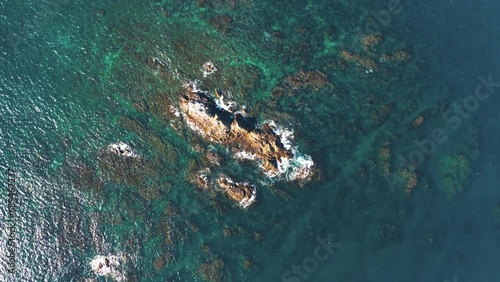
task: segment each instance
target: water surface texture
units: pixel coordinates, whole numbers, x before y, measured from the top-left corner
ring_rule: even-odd
[[[50,0],[0,0],[0,244],[0,281],[325,281],[354,282],[383,281],[478,282],[499,280],[500,222],[499,164],[500,118],[499,2],[491,0],[471,1],[424,1],[271,0],[112,0],[94,1]],[[221,101],[234,102],[248,118],[238,118],[243,128],[261,130],[267,124],[276,124],[275,132],[293,133],[294,162],[314,162],[313,175],[304,180],[292,180],[293,170],[271,178],[257,162],[235,158],[234,144],[218,143],[198,132],[184,120],[180,105],[188,84],[215,98],[210,114],[224,116],[227,125],[237,118]],[[256,189],[256,202],[245,209],[215,182],[222,175],[241,183],[246,182]]]

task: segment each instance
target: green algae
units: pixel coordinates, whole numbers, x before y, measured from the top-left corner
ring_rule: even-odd
[[[441,172],[442,178],[441,182],[444,190],[446,194],[449,198],[452,198],[462,191],[467,185],[470,172],[470,165],[469,161],[466,157],[462,155],[455,154],[445,156],[440,160],[439,164],[439,168]]]
[[[310,239],[293,238],[293,244],[282,240],[291,234],[300,234],[305,225],[314,226],[317,234],[361,222],[369,222],[373,233],[363,246],[370,250],[378,250],[400,240],[401,226],[405,219],[405,202],[422,194],[415,193],[403,198],[405,182],[386,190],[385,171],[375,162],[380,156],[379,149],[391,139],[390,154],[382,159],[384,164],[390,163],[393,174],[398,172],[398,155],[407,156],[415,147],[412,140],[427,133],[441,119],[439,114],[429,114],[423,127],[409,129],[415,117],[434,108],[441,97],[422,99],[421,93],[441,93],[427,89],[416,66],[420,59],[418,53],[408,63],[378,64],[383,53],[402,50],[395,34],[384,38],[383,47],[365,51],[361,43],[352,41],[349,31],[352,25],[362,26],[369,11],[351,3],[334,2],[345,10],[344,14],[329,15],[329,5],[309,1],[305,7],[321,15],[309,18],[300,8],[304,2],[278,3],[279,8],[269,9],[269,3],[231,8],[228,1],[208,1],[207,7],[198,7],[194,1],[164,1],[145,4],[137,2],[133,8],[128,5],[108,4],[106,17],[87,26],[97,25],[96,34],[72,43],[77,34],[54,37],[64,48],[64,54],[76,59],[67,68],[87,73],[73,89],[77,90],[90,117],[74,117],[65,123],[89,128],[78,132],[65,131],[74,138],[73,153],[66,158],[76,158],[75,163],[88,164],[73,168],[77,185],[93,203],[87,209],[97,212],[101,228],[113,250],[134,254],[138,259],[132,275],[155,281],[168,278],[190,281],[194,277],[218,281],[228,272],[233,277],[248,277],[249,281],[277,281],[281,274],[277,269],[286,269],[290,260],[281,261],[284,256],[270,255],[276,262],[267,264],[269,250],[298,245],[305,251],[314,248]],[[169,125],[170,119],[164,112],[170,104],[175,104],[185,81],[201,79],[201,88],[211,91],[219,87],[240,104],[250,106],[260,121],[272,117],[295,130],[301,148],[312,155],[322,173],[322,179],[301,189],[287,183],[268,184],[255,167],[241,165],[229,160],[222,170],[259,184],[259,205],[249,212],[243,212],[222,197],[214,197],[187,182],[192,170],[199,167],[200,154],[193,150],[192,144],[207,145],[186,130],[179,134]],[[441,180],[437,190],[453,196],[464,190],[470,170],[469,160],[459,153],[476,137],[468,135],[446,147],[446,154],[437,154],[418,168],[419,178],[426,179],[427,170],[439,163],[437,178]],[[305,87],[281,97],[272,97],[271,91],[300,69],[318,70],[326,74],[332,88],[325,87],[315,91]],[[101,150],[118,139],[134,145],[144,159],[144,163],[102,159]],[[371,74],[343,59],[339,51],[352,47],[363,57],[377,62],[379,69]],[[215,61],[220,71],[204,79],[199,68],[206,60]],[[389,221],[372,221],[368,216],[379,216],[399,204],[402,211]],[[212,20],[219,15],[229,15],[233,20],[228,30],[219,28]],[[81,42],[90,53],[79,61],[92,61],[79,66],[77,49]],[[167,62],[167,68],[159,69],[150,64],[152,56]],[[50,162],[54,171],[68,170],[57,157]],[[325,226],[325,218],[312,216],[308,210],[327,214],[332,226]],[[228,232],[227,226],[240,226],[249,232]],[[155,267],[155,257],[163,258],[163,267]],[[241,267],[241,260],[253,262],[253,267]],[[211,245],[211,252],[202,251],[202,244]],[[341,231],[341,237],[349,241],[348,231]],[[312,203],[323,203],[325,207],[317,208]],[[89,248],[87,256],[92,256],[95,251]],[[255,247],[254,232],[260,244]],[[96,13],[90,6],[87,14]],[[425,191],[420,185],[415,191]],[[99,137],[92,137],[95,130]]]

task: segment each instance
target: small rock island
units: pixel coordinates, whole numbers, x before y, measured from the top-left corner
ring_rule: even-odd
[[[272,120],[259,124],[255,118],[246,116],[244,108],[239,108],[236,103],[224,101],[223,91],[216,90],[215,96],[198,89],[196,83],[188,81],[185,85],[185,92],[180,99],[179,106],[181,116],[188,127],[209,141],[214,143],[228,145],[232,150],[236,159],[244,159],[258,162],[263,172],[271,178],[277,177],[288,180],[299,180],[306,181],[310,180],[313,174],[312,169],[314,164],[310,156],[300,154],[291,143],[293,132],[279,127]]]

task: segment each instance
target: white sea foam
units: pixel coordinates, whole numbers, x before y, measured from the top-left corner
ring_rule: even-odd
[[[280,141],[284,147],[292,153],[293,157],[291,158],[281,158],[281,160],[277,161],[278,169],[279,173],[267,174],[270,177],[283,177],[288,181],[308,179],[311,175],[314,163],[309,155],[301,154],[293,144],[292,141],[294,138],[294,134],[293,130],[288,129],[278,126],[273,120],[264,122],[272,129],[274,133],[280,137]]]
[[[98,255],[91,260],[90,265],[93,272],[98,276],[102,276],[107,277],[119,282],[122,281],[126,281],[125,272],[123,268],[124,261],[124,256],[110,255],[106,256]]]
[[[217,70],[217,69],[214,64],[210,61],[208,61],[203,64],[202,73],[203,71],[203,77],[207,77],[207,76],[212,74],[216,72]]]
[[[205,133],[201,128],[197,126],[197,124],[192,122],[188,120],[186,120],[186,123],[190,129],[197,133],[204,138],[207,138],[206,134]],[[212,142],[213,141],[212,138],[209,138]]]
[[[198,87],[198,85],[201,83],[197,80],[187,80],[183,85],[183,86],[185,89],[194,93],[198,93],[203,92]]]
[[[181,115],[179,110],[175,107],[171,105],[169,107],[169,111],[176,117],[180,117],[180,115]]]
[[[201,103],[197,102],[190,102],[189,104],[188,102],[188,107],[187,112],[190,112],[199,116],[205,116],[209,115],[205,112],[207,111],[206,106]],[[185,121],[189,128],[192,130],[196,132],[204,138],[208,139],[212,142],[216,142],[214,139],[206,135],[203,129],[199,127],[196,123],[191,121],[188,117],[185,117]]]
[[[208,173],[211,171],[208,168],[204,171],[199,171],[196,176],[197,177],[202,181],[203,181],[203,187],[200,187],[206,189],[210,188],[210,184],[209,179],[206,173]]]
[[[246,209],[254,203],[255,203],[257,195],[257,192],[255,188],[252,191],[252,195],[249,200],[245,198],[240,201],[239,204],[242,208]],[[244,185],[248,185],[247,183],[243,183]]]
[[[120,155],[126,157],[131,157],[135,158],[139,156],[137,154],[135,151],[132,147],[127,144],[123,142],[119,141],[119,142],[112,144],[108,145],[108,147],[107,147],[109,152]]]
[[[267,124],[279,138],[280,143],[282,144],[284,148],[292,153],[292,158],[283,158],[277,161],[278,168],[278,172],[263,171],[267,176],[271,178],[279,177],[289,181],[298,180],[306,180],[311,176],[314,163],[310,156],[299,152],[293,143],[294,135],[294,131],[290,129],[279,126],[272,120],[268,120],[263,123]],[[239,113],[243,114],[244,112],[237,111],[238,105],[233,101],[224,101],[224,95],[217,95],[214,100],[217,108],[225,110],[232,113]],[[236,159],[256,160],[258,159],[255,154],[243,151],[239,151],[234,154]],[[188,81],[183,85],[188,90],[197,93],[206,93],[198,88],[199,81]],[[190,103],[189,110],[197,111],[201,114],[206,113],[206,107],[200,103]],[[207,138],[206,134],[195,124],[188,121],[187,123],[190,128],[206,138]],[[213,138],[209,138],[210,141],[214,142]]]
[[[224,101],[224,97],[225,96],[221,95],[215,99],[215,103],[217,107],[217,108],[225,110],[231,113],[235,112],[237,108],[237,103],[233,101]]]
[[[270,121],[265,121],[264,124],[266,124],[272,129],[274,133],[280,137],[280,141],[284,147],[285,149],[290,150],[295,150],[295,149],[292,144],[292,140],[294,139],[294,131],[290,129],[284,128],[277,125],[273,120],[268,120]]]
[[[295,155],[289,167],[290,172],[287,176],[290,180],[301,179],[306,179],[310,177],[314,163],[311,157],[307,155]]]
[[[227,182],[228,184],[237,186],[238,185],[250,186],[252,191],[252,194],[250,198],[248,199],[244,198],[238,203],[240,207],[246,209],[256,202],[257,195],[257,191],[255,187],[246,182],[240,183],[235,183],[232,179],[227,177],[223,177]]]
[[[247,160],[251,160],[253,161],[257,159],[257,155],[255,154],[244,151],[239,151],[235,153],[234,156],[236,159]]]

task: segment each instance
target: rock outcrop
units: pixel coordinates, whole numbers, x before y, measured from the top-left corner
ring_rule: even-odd
[[[246,116],[244,108],[240,109],[236,103],[224,101],[223,91],[217,90],[215,95],[199,90],[194,82],[185,83],[185,92],[180,99],[179,108],[184,122],[194,131],[211,142],[231,146],[236,158],[257,161],[265,174],[270,177],[282,176],[288,180],[308,180],[312,175],[313,162],[309,156],[299,154],[291,143],[293,132],[280,128],[273,121],[258,124],[256,119]]]
[[[256,188],[249,184],[245,182],[241,183],[237,183],[233,181],[229,178],[222,176],[217,179],[217,183],[219,187],[223,190],[234,200],[239,203],[240,207],[247,208],[255,202],[256,198]]]

